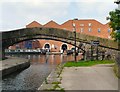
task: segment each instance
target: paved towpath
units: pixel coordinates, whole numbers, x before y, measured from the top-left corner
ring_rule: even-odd
[[[7,57],[9,58],[2,61],[0,61],[0,73],[3,77],[4,76],[13,72],[20,70],[22,70],[30,66],[30,61],[28,59],[16,57]]]
[[[9,57],[9,58],[2,61],[0,61],[0,71],[7,68],[18,65],[23,63],[28,62],[28,60],[24,58],[13,57]]]
[[[99,65],[101,66],[97,65],[99,66],[85,67],[74,67],[66,68],[68,67],[64,68],[64,69],[61,75],[62,77],[62,82],[61,80],[62,86],[63,88],[64,86],[65,90],[118,90],[118,78],[114,75],[113,68],[109,66]]]

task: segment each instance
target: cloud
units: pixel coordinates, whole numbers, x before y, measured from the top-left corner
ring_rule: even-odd
[[[105,23],[106,21],[105,17],[107,16],[109,11],[113,10],[116,6],[114,3],[114,0],[103,0],[105,1],[97,0],[61,0],[0,0],[0,8],[2,12],[1,12],[0,16],[0,20],[3,20],[1,21],[0,22],[0,30],[8,30],[22,28],[29,23],[35,20],[41,23],[42,24],[44,24],[51,20],[55,20],[59,24],[72,18],[72,19],[76,17],[81,18],[93,18]]]
[[[63,2],[40,2],[37,4],[38,3],[34,3],[34,5],[32,0],[29,2],[26,0],[26,2],[9,2],[3,3],[2,8],[2,17],[1,17],[3,21],[1,25],[2,25],[2,29],[0,30],[4,29],[8,29],[7,30],[11,29],[15,28],[14,29],[18,28],[25,27],[25,25],[33,21],[34,20],[35,20],[43,24],[47,23],[45,22],[52,20],[50,19],[57,20],[59,18],[66,16],[67,12],[67,7],[68,7],[70,2],[63,3]]]
[[[104,23],[108,22],[106,20],[107,15],[108,17],[109,12],[115,9],[116,7],[113,2],[81,2],[77,3],[77,5],[79,9],[78,8],[79,12],[78,16],[80,16],[82,18],[89,18],[96,19],[103,23]],[[93,1],[95,0],[91,0]]]

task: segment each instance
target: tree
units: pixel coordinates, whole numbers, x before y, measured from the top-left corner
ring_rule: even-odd
[[[109,24],[113,31],[112,31],[111,35],[114,39],[115,37],[115,39],[118,43],[118,48],[120,51],[120,10],[115,9],[117,10],[113,11],[112,11],[108,14],[111,16],[106,19],[110,20],[110,23]],[[116,62],[117,62],[115,70],[116,71],[116,75],[117,73],[120,78],[120,73],[118,73],[118,71],[120,68],[120,61],[119,63],[120,59],[120,52],[118,52],[118,55],[116,57]]]
[[[112,35],[113,39],[114,37],[116,41],[120,42],[120,10],[115,9],[117,10],[109,12],[109,17],[107,17],[107,20],[110,20],[110,23],[109,24],[112,29],[111,37]]]

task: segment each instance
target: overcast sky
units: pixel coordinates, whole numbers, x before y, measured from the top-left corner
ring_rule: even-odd
[[[109,11],[113,10],[117,8],[117,6],[118,5],[114,4],[114,0],[0,0],[0,31],[4,31],[23,28],[26,27],[24,26],[35,20],[42,24],[44,24],[50,21],[50,20],[54,20],[55,21],[59,24],[61,24],[68,20],[76,18],[81,19],[95,19],[104,24],[108,22],[106,19],[109,13]]]

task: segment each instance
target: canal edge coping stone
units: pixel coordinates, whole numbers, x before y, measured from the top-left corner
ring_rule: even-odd
[[[30,65],[30,60],[29,59],[14,57],[8,57],[7,59],[0,61],[1,64],[0,69],[0,73],[2,74],[2,78],[3,77],[12,73],[16,72],[17,71],[21,71],[29,67]]]

